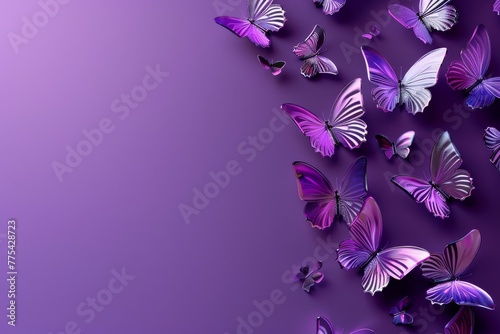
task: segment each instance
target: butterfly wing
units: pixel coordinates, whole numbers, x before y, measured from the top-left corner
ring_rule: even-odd
[[[362,143],[366,141],[367,125],[361,118],[365,112],[363,106],[363,97],[361,91],[361,79],[357,78],[350,82],[340,93],[332,107],[330,124],[332,127],[331,131],[340,143],[351,150],[359,147]]]
[[[302,287],[304,291],[309,292],[311,287],[316,284],[321,282],[325,276],[319,271],[322,267],[322,263],[323,262],[319,261],[314,263],[311,267],[307,266],[301,268],[298,275],[300,275],[299,278],[302,277],[303,281],[303,283]]]
[[[266,69],[271,69],[271,64],[267,59],[262,56],[258,55],[258,59],[261,65]]]
[[[312,31],[309,35],[305,40],[305,41],[300,43],[294,47],[293,52],[294,54],[302,59],[311,57],[315,55],[321,48],[324,43],[326,36],[324,29],[320,25],[315,25]]]
[[[337,208],[335,193],[330,183],[322,173],[312,166],[303,162],[294,162],[293,167],[297,180],[297,184],[299,192],[299,196],[302,200],[307,201],[304,211],[307,219],[311,224],[314,227],[321,229],[329,227],[333,221],[336,214]]]
[[[398,79],[392,68],[382,56],[376,51],[374,49],[367,46],[362,46],[361,50],[366,64],[368,80],[377,86],[377,87],[372,90],[372,95],[376,103],[378,108],[382,109],[385,112],[391,112],[399,102],[399,86]]]
[[[314,3],[319,5],[322,6],[324,14],[329,15],[331,15],[337,12],[345,5],[346,1],[347,0],[313,0]]]
[[[447,4],[452,0],[421,0],[420,5],[421,21],[428,27],[440,31],[444,31],[448,30],[457,22],[458,14],[455,7]]]
[[[277,31],[283,27],[285,22],[284,10],[280,5],[272,3],[272,0],[249,0],[248,11],[248,18],[254,22],[258,27],[263,28],[265,32],[270,31]]]
[[[498,12],[496,13],[500,15],[500,0],[496,0],[493,6],[493,11]]]
[[[417,13],[406,7],[399,4],[393,4],[389,6],[389,14],[407,29],[412,29],[416,36],[425,43],[432,44],[432,38],[430,35],[429,31],[422,21],[418,17]]]
[[[332,324],[329,321],[329,320],[323,317],[318,317],[317,320],[316,324],[317,324],[316,330],[316,334],[335,334]]]
[[[346,174],[340,185],[338,192],[339,200],[338,207],[343,220],[349,225],[351,225],[353,221],[360,211],[363,205],[367,192],[367,186],[366,173],[367,161],[366,157],[361,157],[355,160],[346,173]]]
[[[441,283],[431,288],[427,292],[426,299],[430,300],[432,304],[440,304],[438,305],[448,304],[453,301],[459,305],[476,306],[492,310],[495,309],[494,301],[488,293],[476,285],[463,281],[452,281]]]
[[[270,40],[266,37],[265,33],[253,24],[252,24],[246,19],[242,19],[233,17],[225,16],[219,16],[214,19],[216,23],[226,28],[235,34],[239,37],[246,37],[253,43],[258,46],[265,47],[270,47]]]
[[[449,321],[445,327],[444,332],[446,334],[472,334],[474,325],[474,315],[472,309],[469,307],[461,307],[455,316]]]
[[[381,134],[376,134],[375,137],[378,143],[379,148],[383,151],[387,159],[391,159],[394,154],[394,152],[393,143],[385,136]]]
[[[322,56],[317,55],[310,58],[305,59],[303,64],[301,67],[301,74],[306,77],[310,77],[314,76],[319,73],[322,74],[329,74],[336,75],[338,74],[338,70],[335,64],[331,60],[327,58]]]
[[[452,142],[449,133],[446,131],[441,134],[433,148],[431,155],[431,163],[430,167],[431,171],[431,178],[446,195],[458,199],[463,200],[471,195],[471,191],[473,190],[472,179],[468,171],[459,168],[463,161],[460,156],[458,151]]]
[[[389,314],[393,316],[406,310],[409,308],[411,301],[410,297],[408,296],[406,296],[397,303],[389,312]]]
[[[431,99],[431,93],[427,88],[434,86],[437,82],[438,74],[447,51],[447,48],[439,48],[429,52],[423,56],[411,67],[402,80],[401,89],[401,95],[402,101],[399,103],[404,103],[407,111],[415,115],[416,113],[423,112],[424,108],[427,107]]]
[[[401,313],[394,315],[394,317],[392,323],[396,325],[408,325],[413,323],[414,319],[412,315],[406,312],[401,312]]]
[[[278,61],[272,64],[271,65],[271,72],[274,76],[279,75],[286,64],[286,62],[284,61]]]
[[[326,127],[325,122],[303,107],[293,104],[288,104],[288,103],[281,106],[282,110],[288,115],[289,115],[304,135],[310,138],[311,146],[324,157],[327,156],[331,157],[335,151],[335,142],[332,136]]]
[[[403,158],[405,158],[409,155],[410,151],[409,147],[412,145],[414,139],[415,133],[414,131],[409,131],[404,133],[398,138],[394,144],[396,154]]]
[[[497,129],[492,127],[488,127],[484,132],[483,139],[487,148],[493,151],[490,157],[490,160],[496,168],[500,171],[500,133]]]
[[[374,331],[370,329],[358,329],[360,330],[356,330],[352,332],[350,333],[352,334],[374,334]]]

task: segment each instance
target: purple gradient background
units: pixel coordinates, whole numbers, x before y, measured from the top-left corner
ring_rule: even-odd
[[[412,116],[403,111],[385,114],[373,104],[361,54],[354,54],[349,64],[339,46],[342,41],[353,45],[356,25],[364,31],[365,24],[373,19],[369,12],[387,9],[387,1],[349,0],[341,12],[332,17],[323,15],[310,1],[281,1],[288,20],[283,30],[271,35],[272,47],[266,51],[234,36],[212,21],[217,14],[211,1],[179,2],[153,0],[124,2],[89,0],[63,4],[58,14],[15,55],[6,36],[0,46],[2,75],[0,137],[1,174],[0,183],[0,232],[4,234],[9,217],[18,221],[18,315],[16,329],[6,325],[7,288],[5,279],[0,280],[1,333],[61,333],[66,323],[74,320],[84,333],[236,333],[238,315],[244,317],[256,309],[251,302],[267,299],[273,289],[283,290],[287,300],[253,333],[313,333],[316,315],[328,316],[336,328],[350,330],[366,326],[378,333],[439,333],[458,308],[451,305],[425,328],[396,328],[387,310],[407,293],[415,298],[411,311],[429,307],[424,297],[428,284],[417,269],[401,282],[392,281],[387,289],[373,297],[362,292],[360,274],[340,270],[333,254],[323,265],[326,280],[311,293],[292,291],[281,276],[314,252],[318,237],[340,241],[348,236],[346,225],[336,224],[326,232],[310,228],[303,216],[290,163],[299,159],[315,165],[330,178],[340,177],[357,156],[367,155],[369,193],[378,200],[385,222],[384,239],[392,246],[408,244],[425,247],[431,252],[440,252],[446,244],[461,237],[474,227],[480,229],[484,241],[467,279],[488,291],[500,303],[498,200],[500,175],[488,161],[490,152],[483,146],[482,133],[487,126],[500,126],[499,101],[486,109],[475,111],[455,130],[456,120],[443,120],[443,113],[464,98],[445,84],[444,72],[450,62],[458,57],[477,24],[484,23],[492,36],[493,55],[490,70],[500,76],[499,18],[492,10],[493,1],[453,1],[460,14],[459,23],[449,32],[433,33],[434,45],[425,45],[394,20],[381,29],[381,36],[368,43],[385,55],[394,68],[408,69],[422,54],[436,47],[449,47],[430,106],[420,115]],[[417,133],[414,152],[435,128],[449,130],[465,161],[464,167],[471,172],[476,188],[466,201],[451,203],[451,218],[442,222],[389,183],[384,173],[395,174],[402,160],[387,161],[372,136],[380,132],[392,138],[412,128]],[[236,150],[239,144],[269,125],[273,110],[285,102],[298,103],[319,114],[327,113],[340,88],[356,77],[362,77],[369,141],[356,151],[340,148],[331,160],[313,152],[308,141],[291,123],[250,163]],[[340,74],[308,80],[299,75],[300,62],[290,50],[307,35],[316,23],[327,29],[326,55],[337,64]],[[80,131],[93,128],[107,116],[117,128],[60,184],[50,164],[54,161],[64,162],[66,144],[74,147],[83,137]],[[210,181],[209,172],[223,169],[229,160],[239,161],[243,171],[188,225],[184,222],[177,205],[191,202],[194,188],[200,188]],[[113,100],[142,82],[146,67],[158,64],[171,75],[122,121],[109,109]],[[88,325],[76,312],[76,306],[107,286],[112,270],[124,268],[136,278]],[[30,16],[40,9],[37,1],[7,1],[0,3],[0,35],[20,33],[23,16]],[[500,328],[498,311],[476,310],[476,333],[494,333]],[[256,54],[287,61],[283,74],[277,78],[259,67]],[[419,177],[428,166],[410,157]],[[0,258],[6,258],[6,239],[0,239]],[[241,4],[231,13],[238,16],[245,6]],[[418,2],[403,0],[402,4],[416,6]]]

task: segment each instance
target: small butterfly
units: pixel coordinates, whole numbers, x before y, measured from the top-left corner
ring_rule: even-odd
[[[300,106],[294,104],[286,103],[281,106],[282,110],[289,115],[304,135],[310,138],[311,146],[324,157],[331,157],[335,152],[335,147],[340,144],[347,148],[352,149],[358,148],[362,143],[366,141],[367,125],[360,117],[364,115],[363,98],[361,91],[361,79],[358,78],[349,83],[340,93],[333,105],[328,120],[322,120],[308,110]]]
[[[485,77],[490,63],[491,53],[491,45],[489,36],[486,28],[482,25],[478,25],[465,48],[461,52],[461,60],[454,60],[449,66],[446,74],[447,82],[453,90],[463,90],[467,96],[465,100],[468,106],[473,109],[486,107],[492,104],[496,98],[500,98],[500,77]]]
[[[500,15],[500,0],[496,0],[493,6],[493,11],[497,12],[498,15]]]
[[[326,36],[324,29],[317,24],[305,41],[300,43],[294,47],[293,52],[296,56],[300,57],[304,62],[301,68],[301,74],[306,77],[312,77],[319,73],[325,73],[334,75],[338,74],[338,70],[335,64],[329,59],[320,55],[322,46],[323,46]]]
[[[351,165],[337,190],[334,190],[331,184],[321,172],[312,166],[306,163],[298,161],[293,163],[293,168],[296,176],[300,199],[307,201],[304,211],[306,218],[311,224],[311,226],[322,230],[328,227],[333,223],[335,216],[341,216],[346,223],[350,225],[363,205],[363,199],[367,194],[366,167],[367,161],[365,157],[360,157]]]
[[[487,148],[493,151],[490,157],[491,162],[500,172],[500,133],[497,129],[492,127],[488,127],[484,132],[483,139]]]
[[[369,32],[365,34],[364,34],[361,36],[367,39],[372,40],[372,39],[380,34],[380,30],[377,25],[372,25]]]
[[[433,213],[435,217],[446,218],[449,216],[450,210],[446,202],[450,197],[457,199],[463,200],[471,195],[473,189],[472,180],[468,171],[459,168],[463,161],[458,151],[452,142],[448,132],[443,132],[440,136],[435,144],[431,153],[430,169],[431,175],[430,180],[426,180],[408,176],[397,175],[392,177],[391,181],[402,189],[415,199],[419,203],[424,202],[429,212]]]
[[[271,72],[274,76],[279,75],[286,64],[286,62],[284,61],[271,62],[262,56],[258,55],[258,59],[261,65],[266,69],[270,70]]]
[[[407,314],[407,310],[410,305],[411,301],[410,297],[407,296],[398,302],[396,306],[392,308],[389,312],[390,315],[394,317],[392,323],[396,325],[407,325],[412,324],[414,320],[412,315],[408,313]]]
[[[400,280],[416,267],[430,256],[429,252],[422,248],[410,246],[402,246],[384,249],[380,247],[382,231],[382,218],[380,210],[376,202],[372,197],[368,197],[357,217],[351,225],[349,231],[351,238],[341,242],[337,251],[337,260],[343,269],[358,269],[363,271],[362,286],[365,292],[371,293],[373,295],[378,291],[382,291],[389,283],[391,277],[395,279]]]
[[[329,320],[324,317],[318,317],[317,319],[316,334],[341,334],[338,332],[334,331],[333,327]],[[374,332],[370,329],[362,329],[351,332],[351,334],[373,334]]]
[[[491,297],[487,292],[475,285],[461,280],[463,274],[475,258],[481,243],[481,236],[479,230],[473,229],[465,237],[446,246],[444,250],[443,254],[434,254],[422,264],[421,268],[424,277],[431,279],[437,285],[427,290],[427,294],[426,299],[430,300],[433,304],[448,304],[453,301],[459,305],[477,306],[492,310],[496,307]]]
[[[311,266],[306,265],[306,266],[299,268],[299,272],[296,276],[297,279],[303,282],[302,287],[305,292],[310,292],[310,288],[316,284],[321,282],[324,278],[324,274],[319,271],[322,267],[322,262],[318,261]]]
[[[266,35],[268,31],[276,32],[282,28],[286,20],[283,9],[280,5],[272,4],[273,0],[248,0],[248,14],[246,19],[227,16],[219,16],[214,19],[216,23],[228,29],[239,37],[246,37],[257,46],[266,47],[270,47],[270,41]]]
[[[415,11],[399,4],[391,4],[388,9],[390,15],[407,29],[412,29],[417,38],[419,38],[422,42],[430,44],[432,43],[432,38],[430,34],[431,30],[445,31],[450,29],[457,21],[458,14],[455,8],[447,4],[452,0],[420,0],[419,7],[419,12],[415,13]]]
[[[327,15],[331,15],[337,12],[345,5],[346,1],[347,0],[313,0],[314,3],[319,6],[323,8],[323,12]]]
[[[444,330],[444,334],[472,334],[474,325],[474,315],[472,309],[469,307],[461,307],[457,313],[446,325]]]
[[[396,105],[402,106],[404,104],[407,111],[414,115],[424,110],[428,105],[431,99],[431,93],[427,88],[434,86],[436,84],[440,67],[446,54],[447,48],[440,48],[430,51],[418,60],[408,71],[402,79],[398,79],[393,69],[385,59],[375,50],[367,46],[362,46],[361,50],[364,57],[367,70],[368,79],[377,86],[372,91],[373,98],[379,108],[386,112],[392,112]]]
[[[386,136],[380,134],[374,135],[377,141],[379,146],[383,151],[387,158],[387,159],[391,159],[394,155],[398,155],[402,158],[407,158],[410,152],[409,148],[412,144],[414,139],[415,133],[414,131],[409,131],[402,134],[395,142],[391,142]]]

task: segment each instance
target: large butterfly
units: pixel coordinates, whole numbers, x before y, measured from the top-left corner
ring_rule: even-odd
[[[344,240],[339,245],[337,260],[344,269],[359,269],[364,271],[362,282],[362,286],[365,292],[369,292],[373,295],[378,291],[382,291],[389,283],[390,277],[400,280],[423,261],[427,259],[430,255],[426,250],[418,247],[410,246],[402,246],[384,249],[380,246],[382,231],[382,218],[380,210],[376,202],[372,197],[368,197],[360,212],[350,227],[350,233],[351,239]]]
[[[425,43],[432,44],[432,39],[430,32],[432,29],[440,31],[445,31],[450,29],[457,21],[458,14],[455,8],[447,4],[452,0],[420,0],[419,7],[419,12],[416,13],[412,10],[399,4],[393,4],[389,6],[388,10],[391,16],[395,19],[407,29],[413,29],[413,31],[418,38]]]
[[[490,160],[495,167],[500,171],[500,133],[497,129],[492,127],[488,127],[485,131],[483,137],[485,144],[487,148],[493,151],[490,157]]]
[[[393,318],[392,323],[396,325],[407,325],[412,324],[414,320],[413,316],[409,313],[407,311],[410,305],[411,301],[410,297],[406,296],[401,300],[392,308],[390,309],[389,314],[394,317]]]
[[[500,97],[500,77],[485,77],[490,63],[491,53],[491,45],[489,36],[486,28],[482,25],[478,25],[465,48],[460,52],[461,60],[455,60],[449,66],[446,75],[447,81],[453,90],[463,90],[467,96],[466,101],[467,105],[473,109],[486,107],[493,103],[495,99]]]
[[[286,62],[284,61],[271,62],[264,57],[259,55],[258,59],[261,65],[266,69],[270,70],[272,74],[272,75],[276,76],[279,75],[286,64]]]
[[[306,136],[310,138],[311,146],[324,157],[326,156],[331,157],[335,152],[336,145],[341,144],[345,147],[352,150],[359,147],[362,143],[366,141],[367,125],[360,117],[364,114],[363,101],[363,97],[361,91],[361,79],[358,78],[349,83],[340,93],[333,105],[328,120],[323,120],[318,117],[303,107],[293,104],[286,103],[281,106],[282,110],[291,117],[302,133]]]
[[[490,295],[487,292],[475,285],[461,280],[461,276],[466,270],[474,259],[480,247],[481,241],[481,236],[479,231],[474,229],[461,239],[446,246],[444,250],[443,254],[434,254],[422,264],[421,268],[424,277],[431,279],[437,285],[427,290],[427,294],[426,299],[430,300],[433,304],[447,304],[453,301],[459,305],[477,306],[492,310],[496,307]]]
[[[463,161],[458,151],[452,142],[448,132],[443,132],[438,139],[434,146],[431,154],[430,167],[430,180],[426,180],[408,176],[398,175],[392,177],[391,181],[401,188],[411,196],[419,203],[424,202],[429,212],[433,213],[435,217],[445,218],[449,217],[450,209],[445,201],[451,197],[462,200],[470,196],[473,189],[472,180],[468,171],[459,168]]]
[[[298,273],[296,274],[296,278],[302,282],[302,287],[305,292],[310,292],[311,287],[320,282],[324,279],[324,274],[319,271],[322,267],[322,261],[317,261],[311,266],[307,265],[300,268]]]
[[[312,77],[319,73],[324,73],[336,75],[338,72],[336,65],[329,59],[320,55],[322,46],[323,46],[326,36],[324,29],[316,24],[312,31],[305,41],[300,43],[294,47],[293,52],[296,56],[305,61],[301,67],[301,74],[306,77]]]
[[[247,37],[250,41],[258,46],[265,47],[270,47],[270,41],[266,35],[268,31],[276,32],[284,26],[285,18],[284,14],[285,12],[281,6],[276,4],[272,4],[273,0],[248,0],[248,14],[246,19],[227,16],[219,16],[214,19],[216,23],[230,30],[239,37]]]
[[[446,325],[444,330],[444,334],[472,334],[474,325],[474,315],[470,307],[461,307],[457,313]]]
[[[387,158],[387,159],[391,159],[395,154],[405,159],[409,155],[410,151],[409,147],[412,145],[415,134],[415,131],[409,131],[402,134],[395,142],[391,142],[386,136],[380,134],[374,135],[377,141],[379,146],[382,150]]]
[[[339,333],[334,330],[332,325],[329,321],[329,320],[324,317],[318,317],[317,319],[316,334],[334,334]],[[351,332],[351,334],[373,334],[374,332],[370,329],[361,329]]]
[[[493,11],[497,12],[498,15],[500,15],[500,0],[496,0],[493,6]]]
[[[322,7],[323,9],[324,14],[329,15],[331,15],[337,12],[345,5],[346,1],[347,0],[313,0],[313,2],[317,5]]]
[[[338,189],[336,191],[331,184],[321,172],[309,164],[302,162],[294,162],[293,167],[297,180],[297,184],[300,198],[307,202],[304,211],[307,221],[309,221],[313,227],[324,229],[328,227],[333,223],[335,216],[341,216],[346,223],[350,225],[363,205],[364,198],[367,194],[366,169],[367,161],[365,157],[361,157],[354,161],[348,170]]]
[[[434,86],[436,84],[440,67],[446,54],[447,48],[439,48],[431,51],[419,59],[408,71],[402,79],[398,79],[393,69],[389,64],[377,51],[370,47],[362,45],[361,50],[365,60],[368,78],[377,87],[372,90],[373,99],[377,103],[377,107],[381,109],[385,112],[392,112],[396,105],[405,105],[406,110],[413,115],[423,111],[428,105],[431,99],[431,93],[427,88]]]

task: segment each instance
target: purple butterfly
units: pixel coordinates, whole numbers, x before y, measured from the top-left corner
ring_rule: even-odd
[[[427,294],[426,299],[430,300],[433,304],[447,304],[453,301],[459,305],[477,306],[492,310],[496,307],[489,294],[477,286],[461,280],[461,276],[469,266],[474,259],[480,247],[481,241],[481,236],[479,231],[474,229],[461,239],[446,246],[444,250],[443,254],[434,254],[426,261],[421,266],[423,276],[432,280],[437,285],[427,290]]]
[[[363,199],[367,195],[366,168],[367,161],[365,157],[360,157],[351,165],[337,190],[334,190],[331,184],[321,172],[312,166],[306,163],[298,161],[293,163],[293,168],[297,178],[297,184],[299,192],[299,197],[307,203],[304,209],[304,213],[311,226],[322,230],[330,226],[333,222],[335,216],[341,216],[346,223],[350,225],[363,205]]]
[[[414,320],[412,315],[406,312],[406,311],[410,305],[411,299],[407,296],[398,302],[396,306],[392,308],[389,312],[390,315],[394,317],[392,323],[396,325],[407,325],[412,324]]]
[[[446,325],[444,330],[444,334],[472,334],[474,325],[474,315],[471,308],[467,307],[461,307],[457,313]]]
[[[323,28],[316,24],[312,31],[305,41],[300,43],[294,47],[293,52],[296,56],[300,57],[304,62],[301,68],[301,74],[306,77],[312,77],[319,73],[325,73],[334,75],[338,74],[338,70],[335,64],[329,59],[320,55],[320,52],[326,38],[326,34]]]
[[[311,146],[324,157],[331,157],[335,152],[336,145],[341,144],[345,147],[352,150],[359,147],[362,143],[366,141],[367,125],[360,117],[364,114],[363,101],[363,97],[361,91],[361,79],[358,78],[349,83],[341,92],[332,106],[329,119],[325,121],[321,119],[303,107],[293,104],[286,103],[281,106],[282,110],[291,117],[302,133],[306,136],[310,138]]]
[[[419,7],[419,12],[415,13],[415,11],[399,4],[393,4],[389,6],[389,14],[407,29],[412,29],[417,38],[418,38],[425,43],[432,44],[432,39],[430,32],[432,29],[440,31],[445,31],[450,29],[457,21],[458,14],[455,8],[447,4],[452,0],[420,0]]]
[[[270,70],[273,75],[275,76],[279,75],[286,64],[286,62],[284,61],[271,62],[262,56],[259,55],[258,58],[259,61],[264,68]]]
[[[447,81],[451,88],[455,90],[464,90],[467,96],[466,101],[467,105],[473,109],[486,107],[493,103],[495,99],[500,97],[500,77],[486,77],[486,72],[489,66],[491,55],[491,45],[487,30],[483,25],[478,25],[465,48],[461,52],[461,60],[452,61],[446,74]]]
[[[346,1],[347,0],[313,0],[313,2],[317,5],[322,7],[323,9],[324,14],[329,15],[331,15],[337,12],[345,5]]]
[[[377,141],[379,146],[383,151],[387,158],[387,159],[391,159],[395,154],[405,159],[409,155],[410,151],[409,147],[411,146],[414,139],[415,133],[414,131],[409,131],[402,134],[395,142],[391,142],[386,136],[380,134],[374,135]]]
[[[245,19],[227,16],[219,16],[214,19],[216,23],[230,30],[239,37],[246,37],[257,46],[266,47],[270,47],[270,41],[265,34],[269,31],[276,32],[284,26],[285,18],[283,9],[280,5],[272,4],[273,0],[248,0],[248,15]]]
[[[378,291],[382,291],[389,283],[390,277],[400,280],[418,265],[429,257],[430,255],[426,250],[418,247],[408,246],[404,246],[382,249],[380,246],[382,231],[382,218],[380,210],[376,202],[372,197],[368,197],[363,207],[350,227],[350,234],[351,238],[341,242],[337,251],[337,260],[344,269],[359,269],[365,271],[362,280],[362,285],[364,292],[368,292],[373,295]]]
[[[500,0],[496,0],[493,6],[493,11],[497,12],[498,15],[500,15]]]
[[[321,282],[324,278],[324,274],[318,271],[322,268],[322,262],[318,261],[311,266],[306,265],[306,266],[299,268],[299,272],[296,276],[297,279],[303,282],[302,287],[305,292],[310,292],[310,288],[316,284]]]
[[[334,331],[333,327],[329,320],[323,317],[318,317],[317,319],[316,334],[335,334],[339,332]],[[351,334],[373,334],[374,332],[370,329],[362,329],[351,332]]]
[[[405,191],[419,203],[424,202],[429,212],[433,213],[435,217],[446,218],[449,216],[450,210],[446,202],[450,197],[457,199],[463,200],[471,195],[473,189],[472,180],[468,171],[459,168],[463,161],[460,156],[458,151],[452,142],[448,132],[443,132],[438,139],[434,146],[431,154],[430,169],[431,174],[430,181],[408,176],[397,175],[392,177],[391,181]]]
[[[370,47],[362,45],[361,50],[364,57],[367,70],[368,79],[377,86],[372,91],[373,98],[379,108],[386,112],[392,112],[396,105],[402,106],[404,104],[407,111],[414,115],[424,110],[428,105],[431,99],[431,93],[427,88],[434,86],[436,84],[440,67],[446,54],[447,48],[440,48],[429,52],[419,59],[409,70],[402,79],[398,79],[393,69],[388,63],[377,51]]]
[[[483,137],[485,144],[487,148],[493,151],[490,157],[490,160],[496,168],[500,171],[500,133],[497,129],[492,127],[488,127],[485,131]]]
[[[367,39],[372,40],[372,39],[380,34],[380,30],[377,25],[373,25],[370,27],[370,31],[367,33],[361,36]]]

